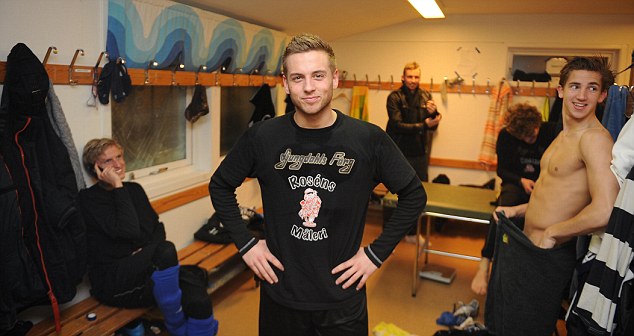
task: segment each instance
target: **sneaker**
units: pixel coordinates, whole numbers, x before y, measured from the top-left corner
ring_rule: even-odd
[[[471,326],[473,326],[475,322],[474,321],[472,317],[467,317],[460,325],[455,328],[456,329],[460,330],[464,330]]]
[[[479,303],[477,299],[473,299],[470,303],[465,305],[465,304],[460,301],[458,303],[454,311],[454,315],[462,315],[470,317],[476,317],[478,316],[479,308]]]
[[[145,335],[145,329],[142,320],[138,319],[130,323],[116,332],[117,335],[128,336],[141,336]]]

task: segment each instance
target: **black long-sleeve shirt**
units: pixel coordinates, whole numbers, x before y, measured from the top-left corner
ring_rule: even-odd
[[[540,161],[544,152],[557,135],[561,129],[559,124],[553,123],[543,122],[540,128],[537,139],[534,144],[529,144],[509,134],[506,129],[502,129],[499,133],[496,145],[496,150],[498,158],[497,170],[497,174],[502,180],[502,184],[510,183],[522,187],[521,178],[525,178],[536,181],[540,173]]]
[[[284,265],[285,271],[275,270],[279,279],[277,284],[262,283],[268,295],[280,304],[296,309],[317,310],[342,307],[359,294],[353,286],[345,290],[334,284],[338,275],[330,274],[333,268],[354,256],[360,248],[369,198],[374,187],[380,182],[399,196],[398,206],[379,237],[364,249],[369,259],[379,267],[416,220],[426,203],[426,194],[413,170],[390,138],[377,126],[348,117],[337,111],[337,121],[331,126],[320,129],[303,129],[294,122],[292,113],[256,124],[245,133],[232,149],[211,178],[209,189],[214,208],[242,255],[258,242],[248,231],[239,213],[235,190],[248,177],[257,178],[261,188],[265,222],[265,238],[269,249]]]
[[[139,184],[131,182],[124,182],[122,188],[116,188],[112,190],[107,190],[96,184],[89,188],[80,191],[79,198],[80,209],[87,226],[89,263],[94,266],[112,264],[123,258],[130,256],[133,252],[150,244],[162,241],[166,238],[164,226],[159,220],[158,216],[152,207],[144,190]]]

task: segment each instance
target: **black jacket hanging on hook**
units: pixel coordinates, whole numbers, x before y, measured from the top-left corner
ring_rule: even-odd
[[[123,61],[117,60],[115,67],[115,71],[111,77],[111,87],[113,100],[116,102],[123,102],[128,95],[129,95],[132,88],[131,80],[126,67]]]
[[[252,117],[248,125],[250,127],[256,122],[268,119],[275,117],[275,107],[272,100],[271,94],[271,90],[269,85],[265,83],[260,87],[256,93],[250,100],[250,101],[255,107]]]
[[[97,92],[99,101],[104,105],[108,104],[109,102],[111,91],[114,102],[122,102],[129,95],[132,88],[130,76],[124,63],[120,59],[110,61],[103,67],[97,83]]]
[[[205,87],[199,84],[196,84],[192,98],[192,100],[185,110],[185,118],[192,123],[196,122],[200,117],[205,115],[209,113],[209,109],[207,100],[206,91]]]
[[[98,98],[101,104],[106,105],[109,103],[110,94],[111,86],[111,78],[114,71],[115,65],[115,61],[110,61],[104,65],[98,79],[97,86],[97,92]]]
[[[36,304],[51,303],[54,312],[59,313],[57,304],[72,300],[76,292],[76,285],[82,280],[86,265],[85,227],[76,206],[77,184],[67,148],[56,134],[46,108],[46,99],[49,88],[49,78],[43,65],[26,45],[18,43],[7,56],[6,73],[1,106],[4,125],[0,133],[0,153],[8,175],[1,179],[5,193],[0,208],[2,215],[0,222],[0,272],[2,276],[0,290],[0,334],[12,327],[15,320],[15,312]]]

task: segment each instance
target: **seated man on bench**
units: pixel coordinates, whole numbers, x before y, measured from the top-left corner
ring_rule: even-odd
[[[123,182],[126,166],[121,145],[112,139],[91,139],[85,146],[83,153],[83,165],[90,175],[97,179],[97,183],[79,193],[80,209],[87,225],[89,268],[88,274],[91,284],[91,294],[101,302],[116,307],[132,308],[158,306],[164,316],[166,327],[170,335],[216,335],[218,323],[214,318],[211,301],[207,293],[207,275],[205,271],[195,266],[180,267],[175,246],[172,242],[166,240],[165,230],[142,187],[135,182]]]

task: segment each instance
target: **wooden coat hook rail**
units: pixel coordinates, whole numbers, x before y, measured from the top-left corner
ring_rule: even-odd
[[[515,95],[521,96],[552,97],[556,97],[556,89],[550,87],[536,87],[534,83],[528,82],[523,82],[519,85],[514,81],[511,85]],[[366,86],[370,89],[379,90],[394,90],[399,89],[402,85],[401,81],[395,82],[382,82],[379,76],[379,81],[351,80],[340,79],[338,88],[351,88],[354,86]],[[467,95],[485,94],[487,95],[491,93],[492,85],[474,85],[470,83],[461,82],[461,85],[447,85],[446,89],[448,93],[457,93]],[[420,87],[431,92],[440,92],[443,84],[434,84],[432,80],[430,83],[421,83]]]
[[[266,83],[271,86],[275,86],[282,83],[281,76],[251,74],[234,74],[213,72],[191,71],[156,70],[149,67],[147,69],[127,69],[133,85],[147,85],[168,86],[172,85],[189,86],[193,86],[197,83],[204,86],[260,86]],[[96,67],[77,65],[73,65],[44,64],[50,79],[55,85],[93,85],[93,72]],[[6,72],[6,61],[0,61],[0,84],[4,84]],[[74,59],[75,61],[77,56],[83,52],[79,48]],[[97,70],[99,74],[102,68],[98,67]]]

